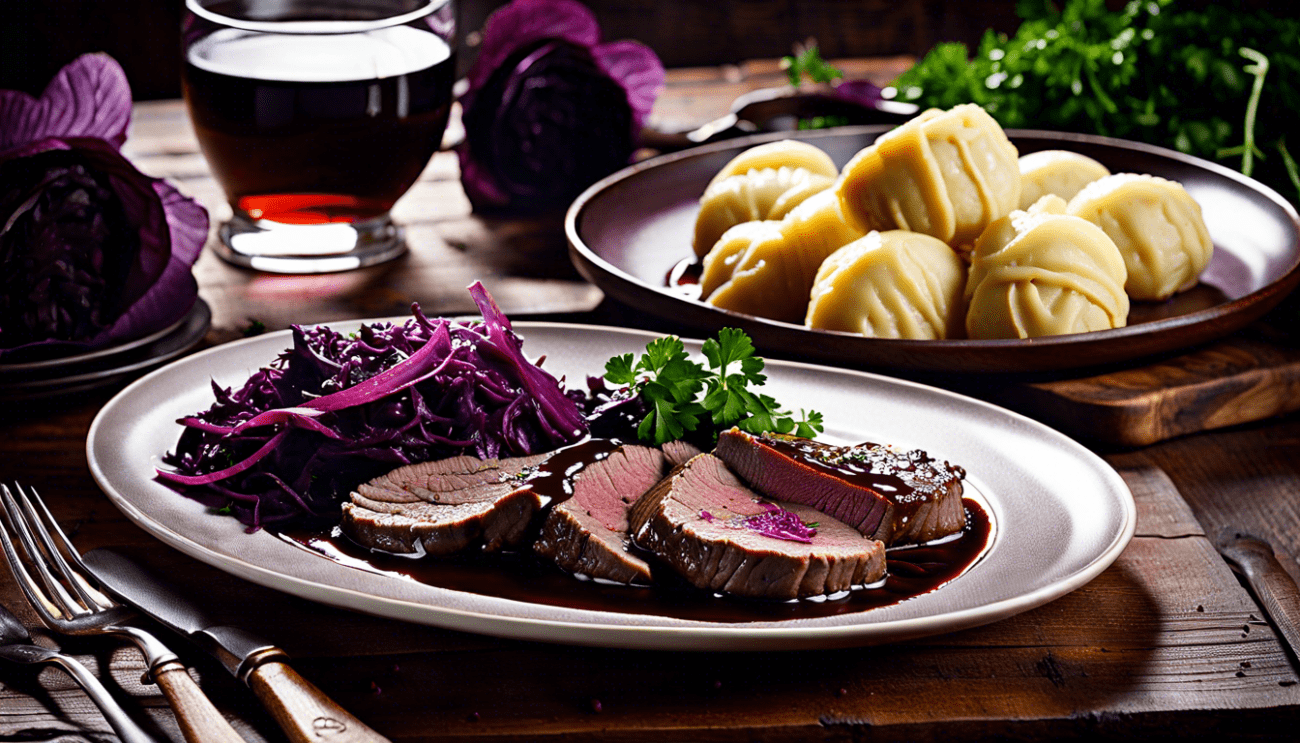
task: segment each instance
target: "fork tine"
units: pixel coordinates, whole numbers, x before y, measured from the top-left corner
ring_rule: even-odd
[[[77,594],[86,608],[92,610],[112,607],[116,603],[91,586],[86,576],[90,574],[82,562],[79,553],[58,524],[34,488],[29,488],[31,496],[27,494],[19,483],[15,482],[15,487],[30,524],[34,525],[42,545],[55,562],[60,574]],[[77,569],[73,568],[64,557],[65,553]],[[57,540],[51,537],[51,531],[57,536]]]
[[[83,576],[69,566],[68,559],[84,569],[79,554],[33,489],[30,498],[16,482],[17,498],[4,483],[0,483],[0,539],[12,571],[28,600],[51,629],[70,635],[106,634],[131,639],[145,656],[149,677],[156,681],[175,713],[188,743],[245,743],[202,692],[175,654],[148,632],[131,624],[134,611],[105,597],[102,602],[94,599],[97,584],[88,572]],[[61,583],[50,573],[51,565],[62,573],[62,577],[78,594],[87,597],[85,607],[77,605]],[[44,593],[25,563],[33,565],[48,589]],[[28,555],[26,561],[19,559],[10,529]],[[51,535],[51,531],[58,535],[62,549]],[[65,604],[62,611],[54,602]]]
[[[62,617],[69,618],[88,613],[88,609],[78,604],[50,571],[49,561],[37,545],[28,516],[24,513],[22,508],[7,487],[3,487],[3,497],[4,509],[10,521],[10,527],[16,535],[44,587],[45,600],[57,609]],[[37,592],[41,592],[36,580],[29,585]]]
[[[61,609],[53,604],[39,587],[23,561],[19,557],[4,518],[0,518],[0,539],[11,570],[29,604],[35,609],[42,620],[47,626],[64,618]],[[7,486],[0,484],[0,510],[11,523],[13,519],[9,503],[12,498]]]

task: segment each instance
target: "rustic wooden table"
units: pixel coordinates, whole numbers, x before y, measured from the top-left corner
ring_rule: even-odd
[[[1184,437],[1138,450],[1100,449],[1132,488],[1139,508],[1137,535],[1115,564],[1092,583],[1044,607],[982,628],[886,647],[800,653],[692,654],[578,648],[502,640],[381,620],[296,599],[240,581],[167,548],[126,520],[100,493],[88,473],[83,445],[90,422],[112,389],[60,402],[17,402],[0,411],[0,477],[37,486],[80,549],[118,546],[165,570],[213,610],[285,646],[299,671],[373,728],[397,740],[890,740],[1162,735],[1264,737],[1300,723],[1300,688],[1296,659],[1262,605],[1240,584],[1214,547],[1221,534],[1250,531],[1270,541],[1292,578],[1300,572],[1300,418],[1293,415]],[[406,225],[411,254],[389,265],[338,275],[295,277],[261,275],[232,268],[206,253],[196,268],[202,295],[214,312],[207,345],[233,340],[255,318],[274,330],[293,324],[403,314],[414,300],[432,315],[473,311],[465,285],[482,278],[511,316],[557,315],[599,322],[646,322],[581,280],[568,261],[559,219],[484,219],[472,214],[458,183],[455,156],[442,152],[393,215]],[[61,672],[0,666],[0,740],[104,740],[112,734],[85,696]],[[127,153],[145,172],[172,178],[221,219],[229,212],[199,153],[180,102],[139,104]],[[673,70],[654,119],[665,130],[684,130],[723,113],[738,92],[780,81],[773,63],[760,62],[738,67]],[[140,654],[111,642],[74,640],[38,633],[44,642],[60,645],[90,665],[144,723],[171,740],[181,740],[175,721],[155,686],[142,684]],[[207,692],[249,741],[284,739],[252,696],[208,658],[175,642]],[[849,73],[888,80],[906,64],[903,59],[849,63]],[[9,577],[0,575],[0,600],[33,628],[38,624]],[[1266,343],[1290,360],[1293,336],[1273,334]]]

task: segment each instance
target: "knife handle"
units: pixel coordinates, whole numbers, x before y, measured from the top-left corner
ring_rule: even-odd
[[[190,743],[246,743],[203,693],[180,662],[170,661],[155,667],[152,672],[153,678],[163,692],[175,714],[177,721],[186,740]]]
[[[1238,534],[1221,539],[1218,549],[1245,578],[1265,613],[1292,653],[1300,656],[1300,588],[1278,561],[1271,544],[1251,535]]]
[[[333,743],[390,743],[388,739],[375,732],[336,703],[286,664],[277,660],[267,660],[253,669],[247,676],[247,683],[293,743],[319,743],[324,740]]]

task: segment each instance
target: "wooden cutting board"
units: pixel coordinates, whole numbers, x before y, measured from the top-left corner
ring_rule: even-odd
[[[1281,334],[1268,332],[1266,327],[1256,326],[1241,334],[1192,351],[1141,366],[1070,379],[1028,382],[992,383],[969,392],[1036,418],[1070,435],[1094,443],[1128,446],[1143,446],[1182,435],[1256,421],[1300,409],[1300,347]]]
[[[1300,409],[1300,349],[1276,347],[1245,339],[1231,339],[1196,352],[1150,366],[1081,379],[1027,385],[1041,419],[1075,435],[1123,445],[1140,446],[1181,435],[1251,422]]]

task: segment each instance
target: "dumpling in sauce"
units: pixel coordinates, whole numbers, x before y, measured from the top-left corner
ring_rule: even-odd
[[[1124,291],[1126,272],[1124,261],[1113,241],[1097,226],[1081,218],[1065,215],[1065,201],[1049,194],[1027,211],[1016,211],[990,225],[975,243],[965,295],[969,302],[966,318],[967,336],[973,339],[1017,339],[1101,330],[1125,326],[1130,303]]]
[[[845,167],[836,186],[849,217],[865,230],[903,229],[927,234],[959,249],[972,243],[989,223],[1009,213],[1019,205],[1021,185],[1017,151],[998,124],[979,106],[965,103],[945,112],[933,108],[882,136],[875,143],[858,153]]]
[[[966,274],[965,263],[948,245],[934,237],[909,231],[895,230],[883,232],[874,231],[836,251],[821,266],[813,286],[805,319],[807,325],[813,328],[860,333],[870,337],[927,340],[961,337],[964,309],[963,290]]]
[[[1026,210],[1045,195],[1055,195],[1068,201],[1087,185],[1111,174],[1105,166],[1089,157],[1074,152],[1059,150],[1047,150],[1024,155],[1019,158],[1021,181],[1020,209]]]
[[[832,192],[824,191],[803,202],[781,221],[760,221],[743,223],[727,231],[705,258],[700,282],[702,299],[713,306],[762,317],[796,323],[802,322],[815,276],[824,259],[842,246],[863,235],[845,222],[838,200]]]
[[[701,208],[696,220],[693,244],[697,257],[708,253],[725,231],[740,223],[758,220],[779,220],[812,195],[829,189],[833,182],[833,178],[801,168],[783,167],[748,171],[744,174],[730,176],[713,183],[700,200]]]
[[[1069,202],[1067,212],[1098,225],[1118,246],[1127,268],[1126,291],[1131,298],[1142,300],[1162,300],[1195,285],[1212,256],[1213,244],[1203,219],[1200,207],[1180,184],[1153,176],[1124,173],[1108,176],[1087,186]]]

